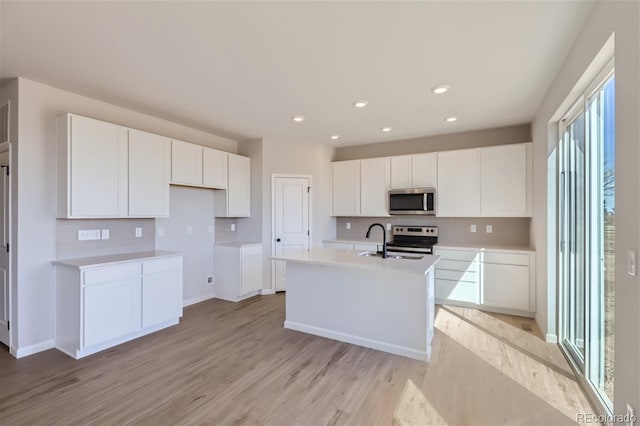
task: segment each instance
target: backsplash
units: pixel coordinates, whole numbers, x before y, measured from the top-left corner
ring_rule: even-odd
[[[511,247],[529,247],[529,234],[530,218],[445,218],[414,215],[416,216],[370,217],[343,217],[337,218],[337,239],[352,240],[363,240],[369,226],[374,223],[397,225],[425,225],[438,226],[440,244],[455,245],[493,245]],[[379,227],[372,234],[372,239],[377,241],[381,238]],[[477,233],[470,232],[470,225],[476,225]],[[486,233],[486,225],[492,225],[492,233]],[[391,232],[387,231],[387,239],[391,237]],[[350,229],[346,229],[346,223],[350,223]]]
[[[155,246],[155,219],[56,219],[56,259],[62,259],[141,251],[154,250]],[[109,240],[98,240],[78,241],[78,230],[109,229]],[[142,227],[142,237],[135,237],[135,227]]]
[[[234,241],[238,240],[238,234],[237,230],[238,222],[238,218],[215,218],[215,242],[223,242]],[[231,227],[232,223],[236,225],[236,231],[231,231]]]

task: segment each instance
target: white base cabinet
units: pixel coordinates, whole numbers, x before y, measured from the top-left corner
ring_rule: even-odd
[[[178,323],[182,313],[182,255],[173,255],[151,260],[135,260],[106,265],[89,265],[79,266],[56,261],[56,333],[55,344],[58,349],[74,358],[78,359],[141,336]]]
[[[261,293],[263,280],[263,247],[261,243],[224,243],[215,245],[214,254],[215,298],[236,302]]]
[[[535,312],[535,253],[531,251],[517,250],[508,250],[436,248],[435,253],[441,257],[435,268],[435,291],[436,303],[471,307],[491,311],[532,317]]]

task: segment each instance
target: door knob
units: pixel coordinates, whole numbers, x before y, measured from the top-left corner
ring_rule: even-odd
[[[281,242],[281,239],[280,238],[276,238],[276,242]]]

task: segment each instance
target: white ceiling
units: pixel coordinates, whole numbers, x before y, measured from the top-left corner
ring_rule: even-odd
[[[377,142],[530,122],[591,9],[593,1],[483,1],[361,2],[12,2],[1,1],[1,78],[20,76],[238,140],[261,137],[300,141],[327,141],[335,132],[343,136],[335,145]],[[449,84],[453,90],[442,96],[431,95],[430,88],[439,84]],[[369,107],[357,111],[351,103],[359,99],[369,100]],[[307,119],[299,125],[291,121],[292,115],[304,115]],[[443,122],[449,114],[460,117],[454,125]],[[381,133],[382,126],[393,126],[393,132]]]

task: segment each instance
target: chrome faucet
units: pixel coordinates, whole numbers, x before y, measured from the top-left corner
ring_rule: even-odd
[[[370,234],[373,227],[378,226],[382,229],[383,240],[382,251],[382,258],[387,258],[387,253],[386,234],[386,230],[384,226],[382,224],[378,223],[373,223],[375,224],[370,225],[366,234],[366,238],[368,239],[370,238]]]

